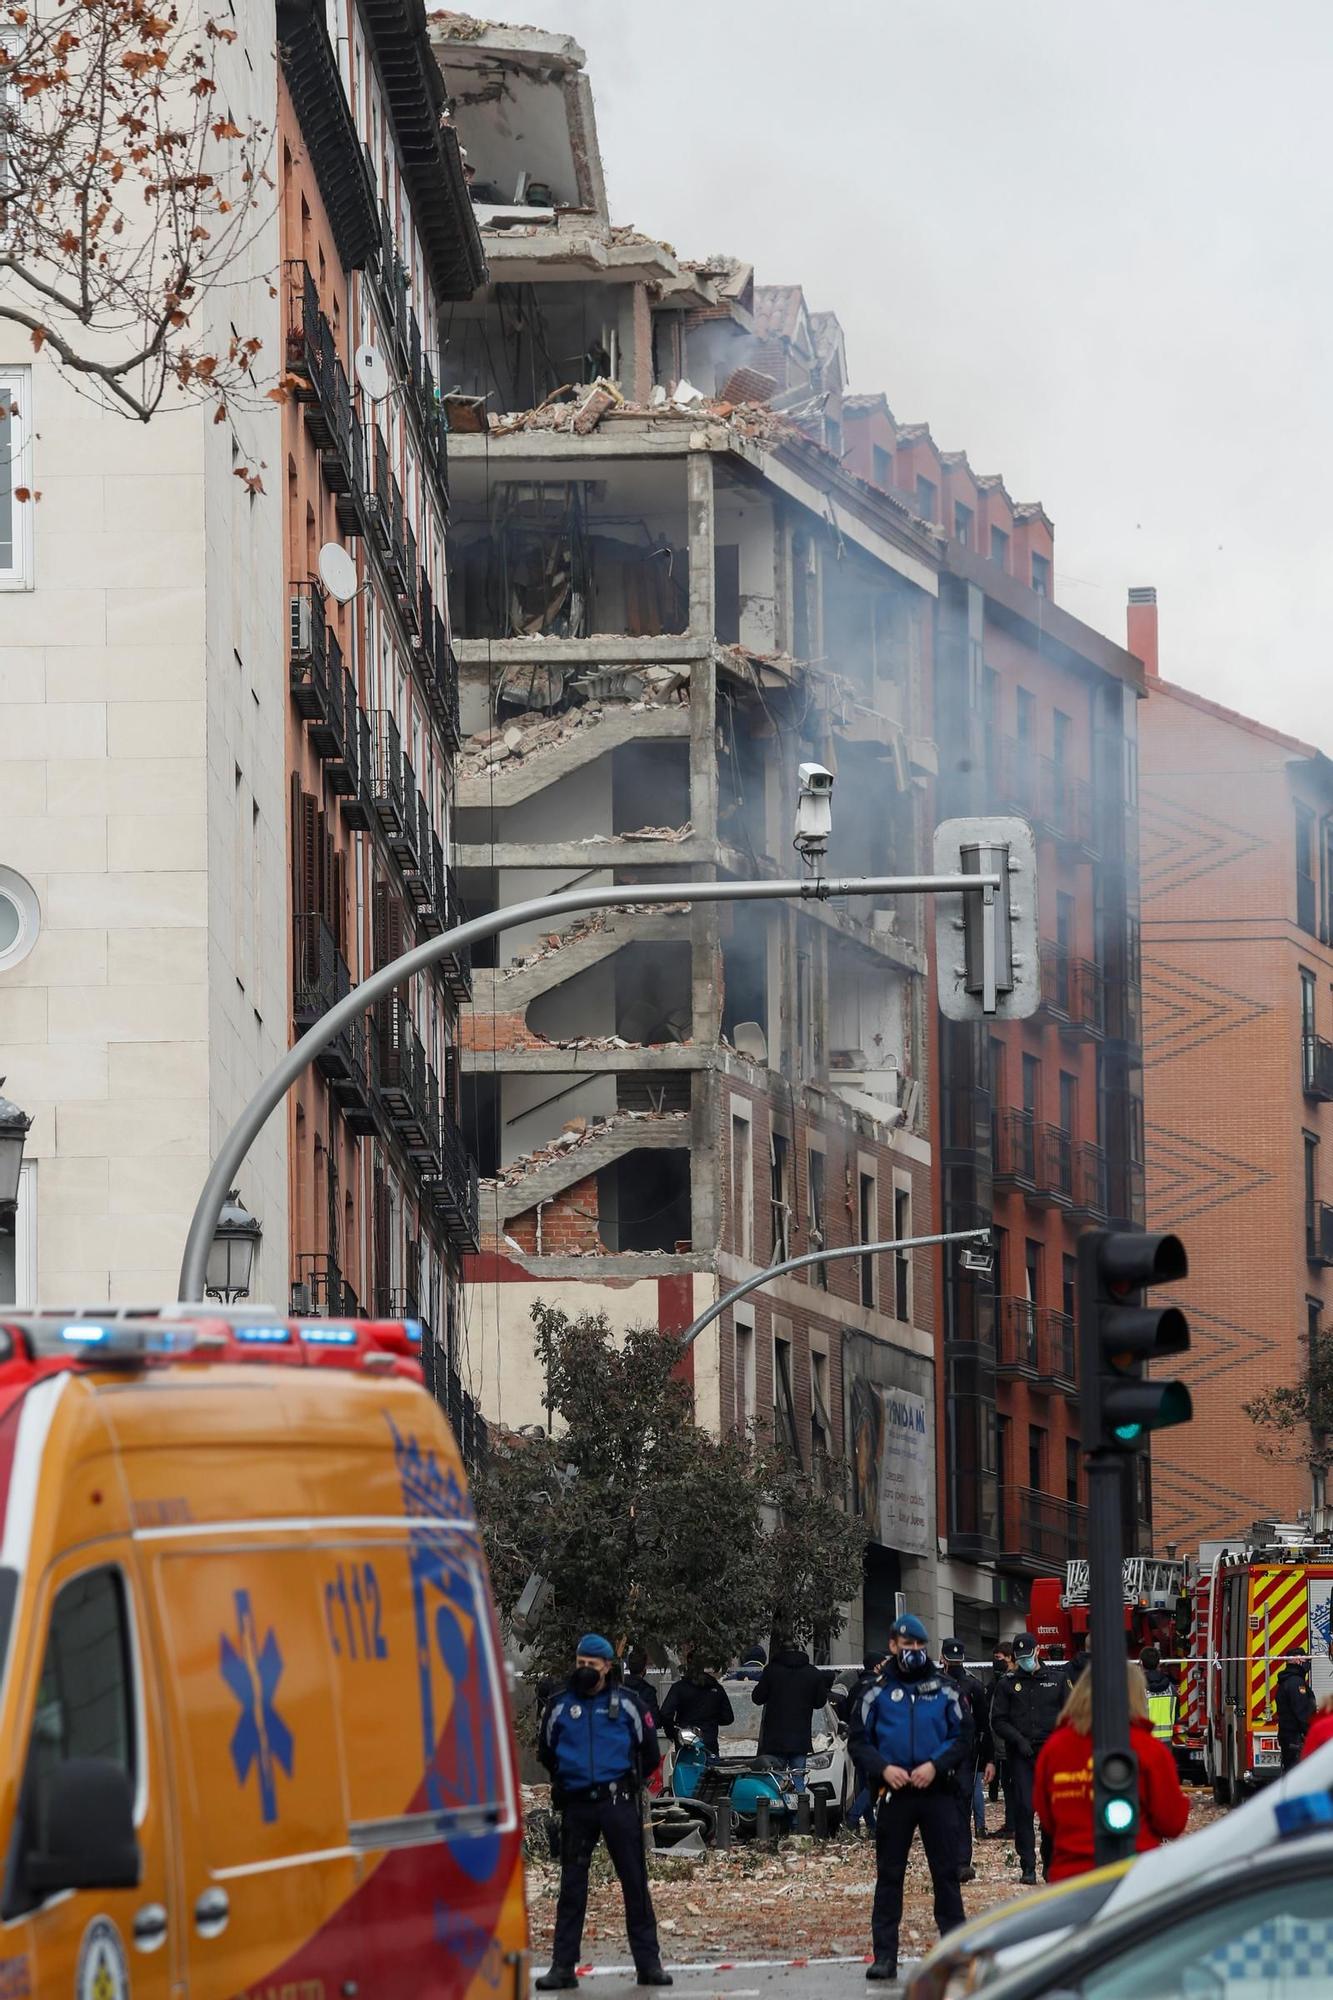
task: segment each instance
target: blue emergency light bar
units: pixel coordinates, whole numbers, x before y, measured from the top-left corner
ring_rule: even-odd
[[[352,1347],[358,1345],[358,1335],[353,1328],[340,1326],[319,1326],[307,1325],[300,1328],[300,1338],[304,1344],[313,1346]]]
[[[293,1340],[293,1332],[287,1325],[238,1325],[233,1328],[233,1334],[238,1343],[268,1346],[290,1345]]]
[[[1298,1838],[1309,1833],[1327,1830],[1333,1823],[1333,1794],[1326,1790],[1299,1794],[1276,1802],[1274,1806],[1274,1815],[1280,1839]]]
[[[55,1359],[85,1352],[107,1365],[135,1365],[148,1357],[181,1354],[194,1350],[199,1337],[195,1327],[153,1320],[86,1320],[56,1318],[28,1318],[8,1323],[21,1333],[33,1360]]]

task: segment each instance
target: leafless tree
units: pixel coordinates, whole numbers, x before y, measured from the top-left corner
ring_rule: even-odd
[[[265,166],[272,135],[254,122],[238,123],[227,104],[218,63],[238,32],[216,18],[142,0],[0,0],[0,319],[27,329],[34,347],[56,357],[70,380],[105,406],[147,423],[168,397],[211,400],[220,423],[236,399],[283,398],[278,354],[267,371],[259,337],[241,325],[220,341],[208,329],[232,322],[228,312],[204,309],[212,293],[252,286],[255,241],[272,214],[273,186]]]

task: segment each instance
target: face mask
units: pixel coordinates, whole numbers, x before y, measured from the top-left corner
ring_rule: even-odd
[[[925,1649],[920,1647],[903,1648],[899,1655],[900,1664],[908,1672],[923,1672],[928,1664],[928,1655]]]
[[[572,1679],[572,1684],[575,1692],[585,1697],[593,1696],[601,1687],[601,1676],[597,1669],[586,1666],[576,1667]]]
[[[1038,1669],[1040,1664],[1035,1654],[1026,1654],[1017,1657],[1015,1665],[1020,1672],[1035,1673]]]
[[[1009,1670],[1009,1661],[1001,1657],[998,1657],[993,1660],[993,1671],[998,1675],[1002,1675]]]

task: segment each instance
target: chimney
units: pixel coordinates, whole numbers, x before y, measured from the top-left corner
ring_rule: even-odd
[[[1130,587],[1128,594],[1127,625],[1127,646],[1129,651],[1141,660],[1149,677],[1157,677],[1159,672],[1158,657],[1158,627],[1157,594],[1154,586]]]

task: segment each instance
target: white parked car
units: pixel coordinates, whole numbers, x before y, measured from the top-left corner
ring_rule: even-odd
[[[806,1784],[813,1797],[822,1796],[827,1800],[830,1828],[841,1824],[856,1788],[856,1778],[847,1751],[845,1737],[832,1709],[826,1706],[816,1710],[812,1717],[812,1751],[807,1761]],[[751,1699],[753,1682],[725,1679],[723,1684],[734,1711],[734,1721],[720,1730],[719,1747],[724,1756],[757,1755],[763,1709]]]

